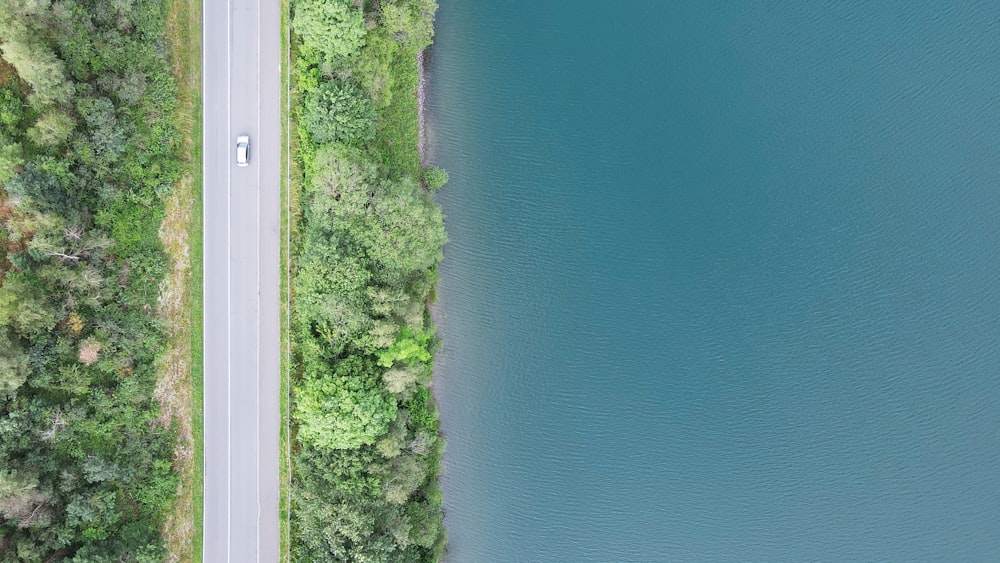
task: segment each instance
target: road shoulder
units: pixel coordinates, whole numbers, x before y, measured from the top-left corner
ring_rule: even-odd
[[[203,419],[201,406],[203,373],[201,361],[202,352],[201,247],[202,229],[201,218],[201,4],[196,0],[171,0],[166,27],[173,73],[178,85],[177,125],[182,135],[181,153],[183,172],[167,202],[160,237],[170,261],[170,270],[162,288],[159,303],[159,313],[166,323],[169,336],[167,348],[160,363],[156,395],[165,416],[171,419],[178,431],[173,464],[181,476],[175,504],[163,527],[170,561],[201,561],[202,533],[202,501]]]

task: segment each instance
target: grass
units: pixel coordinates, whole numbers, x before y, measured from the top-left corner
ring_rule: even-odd
[[[281,105],[282,150],[281,167],[281,199],[283,203],[281,215],[281,240],[280,259],[283,266],[280,270],[280,292],[285,298],[280,301],[281,339],[285,352],[281,357],[280,403],[281,422],[279,446],[283,454],[279,460],[280,501],[279,506],[280,546],[279,558],[282,563],[291,562],[291,475],[292,471],[291,454],[290,396],[292,367],[290,322],[291,302],[291,278],[293,241],[297,240],[297,230],[300,183],[300,173],[292,157],[297,138],[293,128],[291,106],[298,103],[298,97],[291,89],[290,75],[292,55],[290,28],[290,12],[288,0],[281,0],[281,45],[283,60],[281,83],[282,100]]]
[[[389,172],[390,176],[398,178],[407,175],[418,179],[420,168],[418,104],[417,91],[419,76],[416,54],[408,51],[402,51],[397,57],[392,67],[395,78],[391,100],[388,106],[379,109],[376,140],[374,149],[379,161]]]
[[[194,472],[192,476],[194,534],[193,548],[194,554],[191,561],[202,561],[203,527],[203,485],[204,449],[204,412],[202,407],[204,403],[203,384],[204,379],[203,366],[203,285],[202,232],[203,228],[202,215],[202,189],[201,175],[198,173],[194,192],[193,207],[195,220],[191,226],[192,258],[191,282],[189,286],[190,311],[193,322],[190,328],[191,362],[191,383],[193,387],[194,409],[192,413],[192,428],[195,441],[194,456]],[[198,138],[196,152],[201,159],[201,125],[197,129]]]
[[[297,157],[299,145],[298,125],[295,112],[290,109],[300,106],[302,100],[293,80],[291,61],[295,60],[297,42],[292,39],[290,20],[289,0],[281,0],[281,30],[282,52],[285,56],[285,71],[282,75],[281,125],[283,138],[281,159],[282,163],[281,196],[283,204],[281,212],[281,263],[285,266],[281,270],[281,293],[287,298],[281,301],[281,339],[286,353],[282,355],[281,372],[281,448],[284,453],[278,467],[281,491],[281,561],[290,563],[292,543],[292,450],[295,437],[291,423],[291,388],[296,367],[295,356],[295,344],[292,338],[291,325],[292,300],[295,294],[292,285],[292,275],[295,270],[295,256],[301,240],[299,225],[302,215],[299,203],[301,199],[303,175],[301,164]]]
[[[158,397],[164,410],[179,430],[174,465],[181,476],[173,512],[168,515],[164,530],[170,561],[202,561],[203,464],[203,401],[202,276],[201,84],[201,3],[197,0],[171,0],[166,27],[174,74],[178,88],[178,109],[177,122],[182,134],[181,153],[183,172],[166,204],[166,212],[160,235],[171,264],[171,269],[161,292],[160,313],[167,323],[169,340],[157,387]]]
[[[291,527],[292,462],[294,435],[291,423],[291,397],[292,381],[297,373],[296,350],[292,336],[290,318],[294,288],[290,285],[295,269],[295,257],[301,243],[300,222],[303,214],[300,205],[304,173],[299,155],[300,140],[296,112],[291,109],[302,105],[302,96],[295,86],[295,81],[291,72],[297,53],[298,41],[291,36],[289,23],[290,13],[287,7],[288,0],[283,0],[283,48],[290,72],[283,76],[283,90],[282,121],[286,141],[283,165],[282,195],[285,206],[282,213],[283,240],[282,259],[287,268],[282,270],[282,290],[288,299],[282,303],[282,331],[287,353],[283,358],[282,381],[282,415],[284,424],[282,428],[282,445],[286,454],[280,469],[283,503],[282,523],[284,527],[282,537],[282,561],[291,561],[292,531]]]

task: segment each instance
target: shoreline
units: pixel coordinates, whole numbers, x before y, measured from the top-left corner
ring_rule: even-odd
[[[418,73],[417,94],[418,132],[418,151],[421,168],[426,165],[426,135],[425,122],[426,110],[425,106],[426,74],[425,56],[426,52],[429,47],[420,50],[417,54],[417,69]]]

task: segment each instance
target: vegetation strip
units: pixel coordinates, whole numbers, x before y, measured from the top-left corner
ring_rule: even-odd
[[[150,0],[110,3],[99,0],[69,0],[57,3],[0,0],[0,51],[6,62],[0,67],[0,182],[3,186],[0,237],[0,537],[0,561],[36,561],[66,559],[77,561],[163,561],[170,556],[161,535],[178,492],[177,452],[190,460],[190,451],[176,450],[178,434],[190,445],[194,428],[180,420],[191,395],[172,401],[173,385],[158,385],[159,366],[183,361],[185,357],[164,355],[171,326],[159,315],[162,284],[172,267],[159,236],[170,197],[185,168],[180,149],[184,141],[177,125],[177,92],[165,42],[166,3]],[[179,206],[176,229],[164,233],[171,246],[189,218]],[[184,306],[166,306],[183,317]]]
[[[170,0],[166,24],[166,35],[178,91],[177,124],[182,138],[180,149],[181,176],[166,201],[166,214],[161,230],[161,239],[171,263],[170,272],[161,289],[160,308],[169,336],[166,354],[170,360],[163,362],[158,385],[158,398],[166,410],[170,404],[176,405],[171,413],[179,428],[178,444],[175,449],[174,464],[180,474],[176,502],[166,521],[164,534],[167,541],[168,561],[201,561],[203,496],[202,490],[203,444],[202,288],[201,129],[201,3],[196,0]]]
[[[282,51],[281,102],[282,167],[281,174],[281,199],[282,205],[281,220],[280,279],[281,311],[281,353],[280,408],[281,413],[279,479],[280,492],[279,513],[280,538],[279,561],[285,563],[290,562],[291,534],[290,524],[291,512],[291,429],[289,409],[291,400],[290,374],[293,367],[291,335],[291,265],[292,237],[295,230],[294,220],[298,215],[292,213],[293,201],[298,202],[299,182],[292,182],[294,165],[292,160],[293,144],[291,117],[292,94],[291,89],[291,33],[289,20],[290,10],[288,0],[281,0],[281,47]],[[293,176],[297,178],[301,175],[296,171]]]
[[[291,329],[295,367],[292,377],[292,560],[435,561],[443,552],[445,540],[437,475],[443,445],[430,389],[432,355],[438,344],[428,310],[445,239],[442,214],[427,190],[441,187],[447,179],[443,171],[432,169],[421,183],[417,103],[418,53],[431,43],[436,5],[432,0],[387,0],[358,3],[348,0],[294,0],[292,6],[295,120],[298,136],[295,158],[303,173],[289,183],[301,185],[296,232]]]

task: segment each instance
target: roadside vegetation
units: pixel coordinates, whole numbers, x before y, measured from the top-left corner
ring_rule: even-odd
[[[445,541],[437,473],[444,442],[439,435],[438,416],[430,390],[432,358],[438,343],[428,310],[446,237],[441,212],[422,182],[418,147],[417,54],[431,43],[436,5],[432,0],[293,0],[291,24],[295,34],[293,87],[298,138],[296,159],[303,176],[292,183],[300,186],[291,327],[296,369],[292,372],[292,488],[291,558],[295,561],[435,561],[442,554]],[[423,177],[437,189],[448,177],[435,169]]]
[[[162,534],[178,493],[177,435],[187,433],[157,390],[168,339],[168,322],[161,315],[161,285],[172,267],[160,238],[166,202],[186,165],[181,157],[182,136],[177,124],[177,92],[165,40],[168,3],[154,0],[65,0],[55,3],[24,0],[0,0],[0,193],[0,561],[163,561],[169,557]],[[163,237],[169,246],[177,243],[168,229]]]
[[[203,533],[203,434],[202,289],[201,76],[201,0],[169,0],[166,21],[166,37],[173,73],[177,86],[176,124],[180,135],[179,155],[180,171],[172,192],[165,199],[164,219],[160,231],[160,239],[168,258],[169,270],[161,286],[158,304],[168,337],[165,353],[158,362],[157,388],[154,396],[176,426],[177,438],[174,449],[173,466],[180,476],[173,508],[167,516],[163,531],[168,553],[167,561],[201,561]]]

